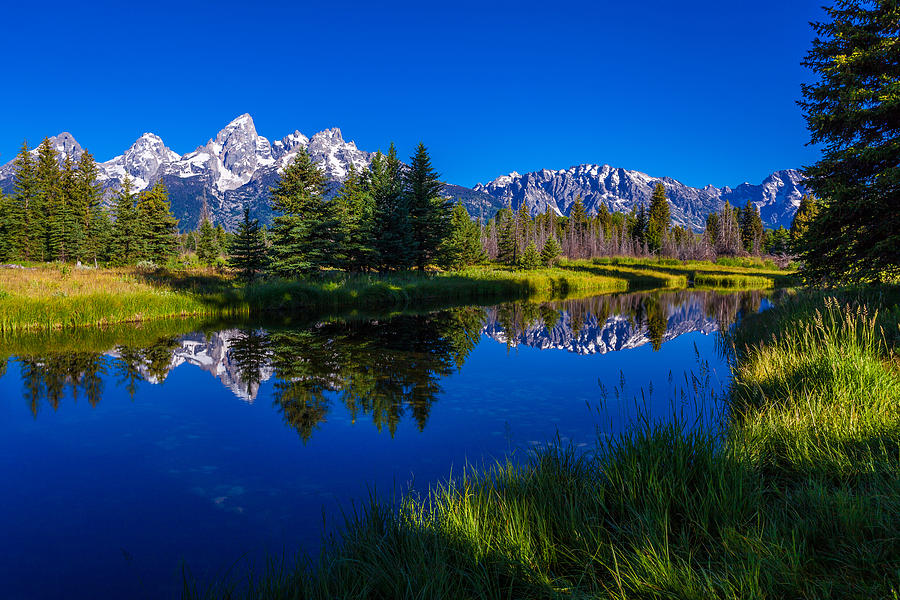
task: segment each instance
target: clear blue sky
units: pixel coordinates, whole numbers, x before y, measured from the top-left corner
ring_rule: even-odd
[[[799,65],[813,38],[808,22],[822,17],[821,0],[733,2],[648,0],[641,2],[597,0],[590,2],[394,2],[386,9],[377,2],[193,2],[75,3],[52,1],[5,6],[0,47],[4,60],[0,98],[0,164],[12,158],[24,137],[32,143],[67,129],[101,161],[122,152],[144,131],[158,133],[172,150],[183,154],[204,143],[229,121],[245,111],[253,115],[260,134],[275,140],[297,129],[308,135],[335,125],[365,150],[385,148],[392,139],[405,157],[419,140],[425,141],[446,180],[469,186],[515,170],[521,172],[586,163],[604,163],[677,178],[692,185],[756,183],[773,170],[814,163],[819,151],[803,145],[809,140],[796,100],[809,73]]]

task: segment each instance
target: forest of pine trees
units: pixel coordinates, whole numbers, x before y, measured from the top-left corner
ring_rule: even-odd
[[[103,206],[103,190],[98,181],[98,171],[92,155],[85,150],[76,161],[70,155],[60,156],[46,138],[33,154],[26,142],[15,159],[14,189],[12,194],[0,196],[0,261],[61,262],[116,265],[135,264],[142,261],[163,264],[178,251],[177,221],[171,213],[167,190],[160,183],[138,194],[133,194],[128,177],[109,210]]]
[[[60,156],[47,139],[34,152],[24,143],[15,161],[14,193],[0,196],[0,261],[65,262],[115,266],[185,264],[232,269],[247,283],[264,274],[288,279],[326,269],[366,272],[424,269],[433,265],[452,270],[490,260],[525,269],[553,265],[559,258],[584,259],[601,256],[662,256],[683,259],[712,259],[721,256],[793,254],[817,207],[813,197],[804,198],[792,229],[765,230],[756,207],[750,203],[739,209],[727,204],[709,217],[703,234],[672,225],[669,204],[663,184],[656,185],[648,207],[640,205],[628,213],[610,212],[604,204],[596,215],[588,214],[580,197],[576,199],[567,218],[550,210],[532,217],[526,206],[503,209],[486,222],[471,219],[462,203],[451,204],[442,194],[442,185],[425,146],[419,143],[406,166],[399,158],[393,143],[386,154],[376,153],[368,167],[360,172],[352,167],[337,192],[328,198],[326,175],[302,148],[271,190],[270,204],[275,216],[269,230],[245,212],[237,232],[232,234],[212,222],[205,207],[197,230],[179,234],[164,184],[158,183],[136,194],[127,175],[119,192],[104,205],[96,164],[88,151],[78,157]]]

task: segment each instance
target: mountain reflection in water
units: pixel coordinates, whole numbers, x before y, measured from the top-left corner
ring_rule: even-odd
[[[758,311],[767,292],[726,293],[685,291],[666,293],[612,295],[547,303],[514,302],[488,308],[474,307],[455,308],[424,314],[402,314],[381,319],[328,319],[291,327],[247,325],[202,333],[163,335],[149,343],[119,343],[91,350],[45,350],[37,352],[17,351],[25,398],[36,417],[43,404],[57,411],[67,395],[76,401],[83,398],[95,407],[104,394],[104,384],[112,378],[134,398],[140,382],[163,383],[171,371],[181,365],[190,365],[212,374],[237,397],[250,403],[257,399],[261,383],[274,378],[273,402],[285,421],[306,443],[338,402],[346,408],[354,422],[363,416],[392,436],[402,418],[412,419],[421,431],[426,426],[431,406],[441,392],[441,379],[461,368],[470,352],[481,340],[496,340],[511,349],[520,345],[585,354],[599,354],[650,345],[656,351],[664,343],[688,332],[714,333],[728,328],[740,315]],[[0,377],[8,362],[0,357]]]

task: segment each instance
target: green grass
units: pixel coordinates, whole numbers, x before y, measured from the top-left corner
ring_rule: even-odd
[[[443,304],[466,301],[525,299],[550,299],[576,294],[589,294],[625,290],[628,284],[621,279],[558,269],[543,269],[525,272],[498,268],[471,268],[457,273],[425,274],[412,273],[365,275],[326,272],[320,278],[291,281],[268,281],[247,287],[239,286],[231,279],[211,271],[176,272],[161,270],[147,273],[136,269],[94,270],[44,268],[29,270],[0,270],[0,331],[17,331],[103,325],[185,316],[236,317],[273,312],[282,314],[306,309],[325,310],[344,308],[406,307],[412,304]]]
[[[348,516],[343,530],[328,540],[320,557],[297,565],[283,565],[251,581],[249,591],[227,581],[203,592],[186,585],[185,595],[314,598],[897,598],[900,593],[900,374],[894,350],[900,339],[900,313],[895,298],[845,296],[837,300],[806,292],[776,308],[746,319],[731,335],[734,379],[728,394],[727,411],[716,424],[638,421],[627,434],[599,440],[595,452],[582,453],[557,444],[536,452],[523,464],[500,464],[486,471],[472,471],[423,497],[409,496],[396,505],[373,499]]]
[[[693,277],[693,286],[700,288],[731,289],[760,289],[774,287],[775,283],[772,278],[745,274],[716,274],[697,272]]]

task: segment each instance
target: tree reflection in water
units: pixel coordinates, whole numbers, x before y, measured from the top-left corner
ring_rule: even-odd
[[[648,343],[657,351],[666,340],[691,331],[714,332],[728,329],[741,315],[758,311],[767,292],[726,293],[685,291],[668,293],[621,294],[546,303],[513,302],[486,309],[475,307],[456,308],[425,314],[405,314],[372,320],[325,320],[302,326],[228,329],[200,336],[161,335],[150,343],[125,343],[95,350],[52,351],[44,339],[36,352],[18,351],[17,360],[26,401],[35,417],[44,403],[56,411],[67,394],[76,400],[83,397],[94,407],[101,400],[107,376],[115,377],[116,384],[134,398],[141,382],[162,383],[184,355],[204,349],[223,362],[209,371],[231,370],[233,388],[252,402],[264,380],[273,377],[274,406],[305,443],[327,418],[335,403],[344,406],[354,422],[365,416],[381,431],[394,435],[401,420],[410,417],[421,431],[426,426],[432,405],[442,393],[441,380],[461,368],[483,334],[506,344],[507,348],[522,344],[587,353],[605,352]],[[6,369],[6,360],[0,357],[0,377]],[[91,346],[80,342],[75,347]]]

